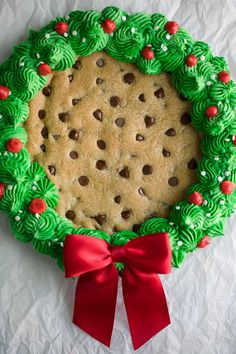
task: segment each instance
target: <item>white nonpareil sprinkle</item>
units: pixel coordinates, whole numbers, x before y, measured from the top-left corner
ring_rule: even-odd
[[[37,188],[34,184],[32,187],[33,190],[37,190]]]
[[[204,205],[207,205],[208,203],[207,199],[206,201],[205,199],[203,202]]]
[[[155,26],[154,27],[154,31],[155,31],[159,29],[159,26],[157,25]]]
[[[65,18],[67,20],[69,20],[70,16],[69,18],[69,15],[66,15]]]
[[[8,151],[5,151],[4,154],[4,156],[8,155]]]
[[[86,42],[86,38],[83,37],[82,40],[83,43]]]
[[[173,226],[175,224],[173,222],[169,222],[169,225]]]
[[[37,212],[35,215],[38,220],[40,217],[40,216]]]
[[[23,211],[21,210],[17,211],[20,213],[23,213]]]
[[[72,30],[72,35],[75,36],[79,33],[75,30],[73,32]]]
[[[113,33],[113,32],[109,33],[109,34],[112,38],[114,34]]]
[[[220,202],[220,205],[224,205],[225,203],[225,201],[224,200],[220,200],[219,204]]]
[[[217,161],[220,159],[217,155],[215,158],[214,156],[214,160]]]
[[[8,187],[8,190],[12,190],[13,186],[12,185],[8,185],[7,189]]]
[[[51,246],[51,242],[49,240],[48,244],[49,248]]]
[[[148,44],[147,47],[151,48],[152,46],[152,44]]]
[[[205,176],[206,175],[206,171],[202,171],[200,172],[201,176]]]
[[[126,16],[122,16],[122,21],[126,21]]]
[[[23,67],[25,63],[24,62],[20,62],[19,65],[19,66]]]
[[[66,31],[63,35],[64,37],[68,37],[68,33]]]
[[[63,242],[60,242],[60,246],[63,247],[64,246]]]
[[[183,243],[180,239],[177,243],[178,246],[182,246]]]
[[[223,180],[224,179],[220,176],[217,178],[219,182],[222,182]]]
[[[193,229],[194,229],[195,225],[194,227],[194,224],[190,224],[190,228]]]
[[[177,209],[175,210],[180,210],[180,206],[177,205],[175,208]]]
[[[18,221],[20,221],[20,216],[16,215],[18,216],[15,216],[15,220]]]
[[[205,56],[203,55],[201,55],[200,60],[203,61],[205,60]]]
[[[213,80],[217,79],[216,78],[216,74],[211,74],[210,78]]]
[[[225,173],[225,176],[230,176],[230,172],[229,171],[225,171],[224,175]]]
[[[207,81],[206,84],[208,86],[210,86],[212,83],[209,81]]]
[[[13,94],[11,93],[13,92],[9,91],[9,95]]]
[[[39,58],[40,58],[40,54],[38,53],[36,53],[36,57]]]
[[[169,49],[163,44],[161,45],[161,49],[165,52]]]
[[[230,139],[226,138],[227,139],[223,139],[225,140],[223,141],[230,142]]]
[[[234,141],[235,137],[236,136],[232,136],[232,140]]]
[[[0,119],[2,119],[2,114],[0,114]]]
[[[166,36],[167,41],[168,40],[172,39],[171,38],[171,37],[168,33]]]
[[[209,218],[211,215],[210,213],[207,213],[206,216],[207,217]]]
[[[53,242],[57,242],[58,240],[58,238],[55,238],[53,241]]]
[[[132,27],[131,29],[131,33],[135,33],[136,31],[136,29]]]
[[[49,39],[50,38],[50,34],[48,33],[46,33],[45,36],[46,39]]]

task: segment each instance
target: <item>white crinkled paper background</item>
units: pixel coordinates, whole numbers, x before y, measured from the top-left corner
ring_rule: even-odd
[[[133,352],[121,295],[119,291],[116,317],[111,348],[107,348],[84,333],[71,323],[75,285],[74,280],[65,280],[63,274],[49,257],[37,254],[30,245],[26,245],[15,240],[11,233],[7,217],[0,212],[0,354],[49,354],[103,354],[107,353],[128,354]],[[168,301],[172,324],[137,351],[137,354],[178,354],[236,354],[236,215],[227,222],[225,237],[214,239],[210,247],[189,255],[181,268],[162,278]],[[236,0],[191,0],[135,1],[130,0],[116,1],[33,0],[0,0],[0,62],[4,61],[11,53],[12,47],[26,38],[28,27],[38,29],[58,15],[62,16],[77,8],[86,10],[92,8],[100,10],[104,7],[112,4],[121,7],[129,12],[143,11],[164,13],[170,19],[174,19],[190,31],[195,38],[208,42],[216,55],[224,55],[229,62],[234,79],[236,80]]]

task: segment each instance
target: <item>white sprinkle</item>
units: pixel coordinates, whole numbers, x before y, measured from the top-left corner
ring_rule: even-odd
[[[53,241],[53,242],[57,242],[58,240],[58,238],[55,238]]]
[[[42,61],[40,61],[40,64],[44,64],[44,62]]]
[[[75,36],[79,33],[75,30],[73,32],[72,30],[72,35]]]
[[[169,49],[163,44],[161,45],[161,49],[165,52]]]
[[[224,205],[225,203],[225,201],[224,200],[220,200],[219,204],[220,202],[220,205]]]
[[[219,107],[222,103],[222,101],[219,101],[218,104]]]
[[[201,176],[206,176],[206,171],[202,171],[200,172]]]
[[[187,44],[188,40],[187,42],[187,39],[184,39],[184,43]]]
[[[203,55],[201,55],[200,60],[203,61],[205,60],[205,56]]]
[[[217,178],[219,182],[222,182],[223,180],[224,179],[220,176]]]
[[[20,216],[16,215],[18,216],[15,216],[15,220],[18,221],[20,221]]]
[[[13,186],[12,185],[8,185],[7,189],[8,187],[8,190],[12,190]]]
[[[212,214],[208,213],[206,215],[207,218],[211,217],[211,215]]]
[[[84,36],[82,39],[83,44],[85,41],[86,43],[86,38]]]
[[[19,66],[23,67],[25,63],[24,62],[20,62],[19,65]]]
[[[194,224],[190,224],[190,228],[193,229],[194,229],[195,225]]]
[[[21,210],[17,211],[20,213],[23,213],[23,211]]]
[[[232,136],[232,141],[234,141],[235,137],[236,136]]]
[[[214,160],[217,161],[220,159],[217,155],[215,158],[214,156]]]
[[[213,80],[217,79],[216,78],[216,74],[211,74],[210,78]]]
[[[65,18],[67,20],[69,20],[70,16],[69,18],[69,15],[66,15]]]
[[[207,205],[208,203],[207,199],[206,201],[205,199],[203,202],[204,205]]]
[[[131,33],[135,33],[136,31],[136,29],[132,27],[131,29]]]
[[[171,37],[168,33],[166,36],[167,41],[168,40],[172,39],[171,38]]]
[[[4,156],[8,155],[8,152],[6,150],[4,153]]]
[[[175,208],[176,210],[180,210],[180,206],[177,205]]]
[[[180,239],[177,243],[178,246],[182,246],[183,243]]]
[[[152,46],[152,44],[148,44],[147,47],[151,48]]]
[[[109,34],[112,38],[114,34],[113,33],[113,32],[109,33]]]
[[[169,222],[169,225],[173,226],[175,224],[173,222]]]
[[[49,240],[48,244],[49,248],[51,246],[51,242]]]
[[[40,54],[38,53],[36,53],[36,57],[39,58],[40,58]]]
[[[37,212],[35,215],[38,220],[40,217],[40,216]]]
[[[159,26],[157,25],[154,26],[154,31],[158,30],[159,28]]]
[[[66,32],[62,35],[64,35],[64,37],[68,37],[68,33]]]
[[[9,91],[9,95],[13,94],[11,93],[13,92]]]
[[[46,39],[49,39],[50,38],[50,34],[48,33],[46,33],[45,36]]]
[[[32,187],[33,190],[37,190],[37,188],[34,184]]]
[[[226,138],[227,139],[223,139],[225,140],[223,141],[230,142],[230,139]]]
[[[63,247],[64,246],[63,242],[60,242],[60,246]]]
[[[1,115],[3,114],[0,114],[0,118],[1,120],[3,116]]]
[[[225,173],[225,176],[230,176],[230,172],[229,171],[225,171],[224,175]]]
[[[212,84],[210,81],[206,81],[206,85],[209,86]]]
[[[126,16],[122,16],[122,21],[126,21]]]

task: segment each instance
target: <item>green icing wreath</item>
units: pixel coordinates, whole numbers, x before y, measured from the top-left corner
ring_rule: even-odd
[[[121,245],[140,235],[159,232],[169,232],[173,256],[172,261],[174,267],[178,267],[184,259],[185,254],[205,245],[211,238],[223,234],[225,219],[232,213],[236,203],[235,183],[236,179],[236,99],[236,86],[230,77],[228,65],[223,57],[215,57],[206,43],[193,40],[189,33],[159,13],[151,15],[140,13],[130,15],[120,9],[113,7],[106,7],[101,13],[96,11],[75,11],[63,18],[57,18],[38,32],[31,30],[28,39],[16,47],[8,60],[0,66],[0,208],[9,215],[13,233],[18,240],[25,242],[32,242],[34,248],[41,253],[57,259],[58,264],[63,270],[63,242],[67,234],[83,234],[104,239],[114,245]],[[44,169],[36,162],[31,162],[30,156],[25,147],[28,135],[21,125],[27,118],[29,111],[28,102],[42,89],[46,82],[46,74],[52,70],[65,70],[73,65],[77,56],[86,56],[104,49],[111,57],[124,62],[136,64],[140,71],[146,74],[158,74],[163,71],[171,73],[174,85],[179,92],[192,102],[192,123],[196,130],[202,133],[202,158],[197,167],[199,182],[190,186],[185,199],[172,206],[169,219],[161,218],[151,218],[142,224],[137,233],[127,230],[114,233],[111,237],[103,231],[76,227],[67,219],[58,215],[55,210],[59,197],[57,188],[46,176]],[[35,198],[41,199],[45,202],[46,210],[34,213],[29,206]],[[15,144],[19,147],[18,151],[11,151]],[[122,271],[122,264],[117,264],[118,269]]]

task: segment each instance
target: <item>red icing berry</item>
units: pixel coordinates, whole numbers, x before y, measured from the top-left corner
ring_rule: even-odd
[[[101,25],[105,33],[110,33],[114,32],[114,31],[116,27],[116,23],[110,19],[107,19],[103,21]]]
[[[10,152],[17,153],[21,150],[22,146],[22,141],[17,138],[12,138],[8,140],[6,144],[6,149]]]
[[[142,51],[141,53],[144,58],[148,60],[150,60],[154,58],[154,51],[150,49],[152,48],[148,46],[145,46]]]
[[[225,71],[223,71],[218,74],[218,79],[224,83],[226,83],[230,82],[231,78],[229,73]]]
[[[218,110],[217,106],[208,106],[205,111],[205,114],[210,120],[211,118],[216,116],[218,112]]]
[[[51,73],[51,69],[49,65],[45,63],[43,63],[39,65],[38,68],[38,73],[42,76],[46,76]]]
[[[224,180],[220,185],[220,188],[223,194],[231,194],[234,190],[235,186],[234,183],[228,180]]]
[[[176,34],[178,31],[179,27],[178,23],[177,23],[173,21],[170,21],[166,23],[165,28],[168,33],[172,34]]]
[[[33,214],[40,214],[44,212],[46,210],[47,206],[46,202],[42,199],[38,198],[36,198],[32,200],[29,205],[29,211]]]
[[[196,56],[192,54],[188,55],[185,59],[185,63],[188,67],[192,67],[197,65],[197,61],[198,61]]]
[[[62,35],[63,34],[67,32],[68,32],[68,24],[65,22],[60,22],[56,24],[55,27],[56,32]]]
[[[233,141],[233,142],[236,147],[236,136],[234,136]]]
[[[189,203],[197,205],[201,205],[203,203],[203,199],[202,195],[198,192],[194,192],[190,194],[188,198]]]
[[[1,200],[3,196],[5,191],[5,184],[0,182],[0,198]]]
[[[6,86],[0,85],[0,100],[4,100],[7,99],[10,94],[10,91],[8,87]]]
[[[198,242],[197,247],[200,248],[204,248],[210,244],[211,240],[211,238],[207,235],[206,235]]]

